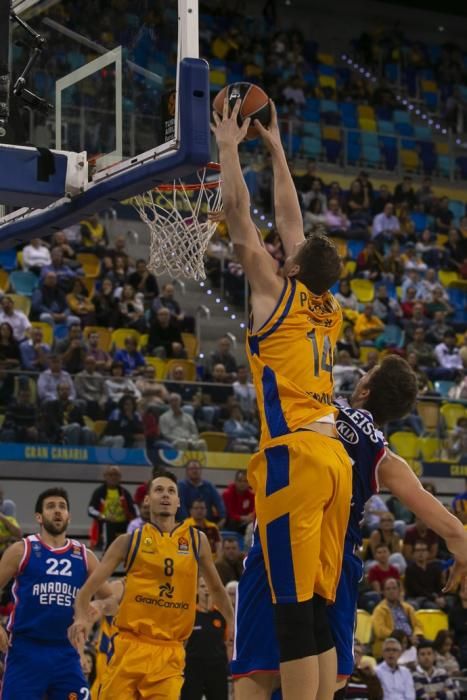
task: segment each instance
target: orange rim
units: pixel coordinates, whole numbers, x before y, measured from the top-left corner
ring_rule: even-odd
[[[218,188],[221,182],[220,177],[215,180],[208,182],[205,181],[197,183],[187,184],[178,184],[175,181],[170,184],[162,184],[154,187],[154,191],[161,191],[165,192],[170,191],[195,191],[203,188],[208,190]],[[209,162],[205,167],[197,169],[197,172],[201,172],[204,170],[212,170],[220,174],[220,164],[215,162]]]

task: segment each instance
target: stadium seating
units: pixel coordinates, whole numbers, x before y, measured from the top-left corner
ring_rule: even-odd
[[[448,617],[445,612],[438,610],[425,609],[423,610],[416,610],[415,615],[417,620],[423,629],[424,637],[429,640],[433,641],[438,633],[440,631],[448,629]]]

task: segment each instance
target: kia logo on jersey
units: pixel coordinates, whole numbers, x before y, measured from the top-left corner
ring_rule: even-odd
[[[336,427],[340,437],[346,442],[353,445],[357,444],[359,442],[359,438],[358,434],[354,428],[342,420],[337,420]]]

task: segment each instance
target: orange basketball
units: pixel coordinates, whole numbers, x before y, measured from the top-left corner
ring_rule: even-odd
[[[239,125],[241,125],[246,118],[250,117],[252,123],[256,118],[265,128],[269,125],[271,117],[271,113],[268,95],[261,88],[254,84],[246,82],[237,82],[229,85],[223,88],[215,97],[213,103],[213,109],[222,117],[225,96],[229,98],[229,114],[239,98],[242,100],[238,117]],[[246,139],[253,139],[258,137],[258,133],[253,124],[248,129]]]

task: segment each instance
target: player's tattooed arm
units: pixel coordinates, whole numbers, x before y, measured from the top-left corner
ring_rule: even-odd
[[[5,552],[0,560],[0,589],[3,589],[12,578],[16,576],[24,553],[24,542],[17,542],[10,546]],[[9,643],[9,636],[5,629],[0,624],[0,652],[4,653],[7,651]]]
[[[105,584],[115,570],[125,559],[127,555],[130,541],[130,535],[121,535],[112,543],[104,555],[103,558],[97,565],[91,564],[90,569],[93,568],[92,572],[84,585],[78,593],[75,603],[75,617],[74,622],[70,627],[68,631],[68,636],[71,643],[78,651],[82,648],[86,640],[89,628],[89,609],[93,596],[104,590],[108,595],[112,595],[111,589],[107,588]]]
[[[234,615],[231,601],[227,593],[214,564],[209,543],[205,534],[200,532],[200,573],[207,585],[214,604],[223,616],[226,621],[228,630],[233,630],[233,625]]]

